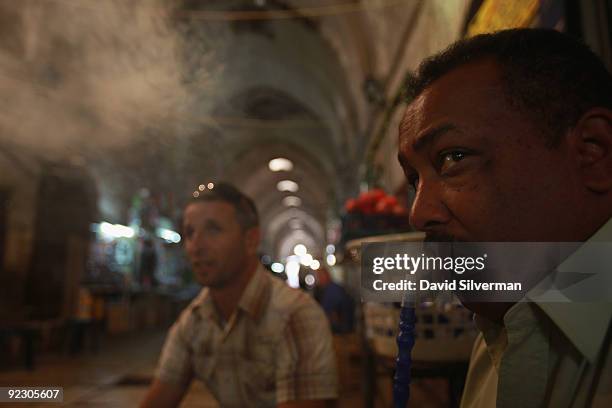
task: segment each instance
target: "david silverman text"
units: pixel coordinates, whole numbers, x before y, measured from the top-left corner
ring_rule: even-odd
[[[418,290],[417,287],[417,282],[405,279],[398,282],[384,282],[381,280],[376,280],[372,283],[375,291],[383,291],[387,290],[396,291],[432,290],[465,291],[518,291],[522,290],[522,284],[519,282],[479,282],[467,279],[456,281],[432,282],[423,279],[418,281]]]

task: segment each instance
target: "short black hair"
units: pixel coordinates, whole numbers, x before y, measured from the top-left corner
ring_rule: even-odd
[[[423,61],[420,66],[415,77],[409,78],[407,96],[415,98],[434,82],[454,69],[472,62],[476,62],[490,58],[499,65],[505,96],[510,106],[522,113],[544,132],[550,146],[558,145],[565,131],[575,125],[582,115],[591,108],[600,107],[612,109],[612,76],[599,57],[583,43],[567,35],[551,29],[511,29],[476,36],[458,41],[442,52]]]
[[[187,205],[200,202],[222,201],[231,204],[235,210],[237,219],[243,230],[247,230],[259,226],[259,217],[257,209],[252,199],[247,196],[232,184],[225,182],[212,183],[211,189],[206,186],[201,191],[198,189],[193,193]]]

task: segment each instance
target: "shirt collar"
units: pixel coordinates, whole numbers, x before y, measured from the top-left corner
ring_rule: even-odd
[[[261,319],[261,317],[270,298],[271,284],[269,273],[260,265],[259,265],[242,295],[238,305],[239,308],[243,310],[257,322]]]
[[[217,317],[214,305],[210,296],[208,287],[204,287],[200,292],[196,298],[191,305],[191,312],[201,318],[217,321]]]
[[[270,298],[271,286],[270,278],[263,266],[259,265],[250,280],[242,295],[238,304],[238,308],[244,311],[257,322],[261,319],[266,306]],[[220,319],[212,300],[208,288],[203,288],[193,304],[192,311],[197,312],[200,317],[218,322]]]
[[[564,298],[562,290],[551,291],[540,293],[533,290],[527,294],[527,298],[537,304],[580,352],[591,362],[595,362],[599,355],[612,319],[612,304],[608,302],[571,302]],[[583,261],[587,259],[587,250],[582,246],[557,267],[557,271],[575,270],[575,265],[584,265],[589,263]],[[612,217],[586,242],[612,242]],[[612,264],[599,266],[611,269]],[[559,299],[555,303],[554,299]]]

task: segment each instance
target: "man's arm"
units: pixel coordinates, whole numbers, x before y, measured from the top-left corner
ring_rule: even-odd
[[[322,310],[313,300],[309,300],[296,309],[290,318],[284,331],[283,339],[277,352],[278,362],[276,379],[278,408],[302,408],[334,406],[332,400],[337,398],[336,362],[328,320]]]
[[[186,338],[185,327],[187,323],[186,318],[189,315],[182,314],[178,321],[172,326],[167,337],[162,350],[154,380],[140,406],[143,408],[168,407],[177,407],[185,394],[193,377],[192,364],[191,362],[192,358],[189,343]]]
[[[165,383],[155,378],[139,408],[168,408],[177,407],[180,403],[186,392],[189,384],[188,383],[183,385]]]

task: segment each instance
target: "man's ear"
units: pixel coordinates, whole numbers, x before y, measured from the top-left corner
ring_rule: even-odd
[[[248,252],[253,254],[257,253],[258,248],[260,243],[261,235],[259,227],[255,227],[248,229],[245,233],[245,242]]]
[[[570,132],[569,137],[570,147],[575,156],[583,185],[590,190],[597,193],[606,193],[612,191],[612,110],[601,108],[593,108],[585,113]]]

